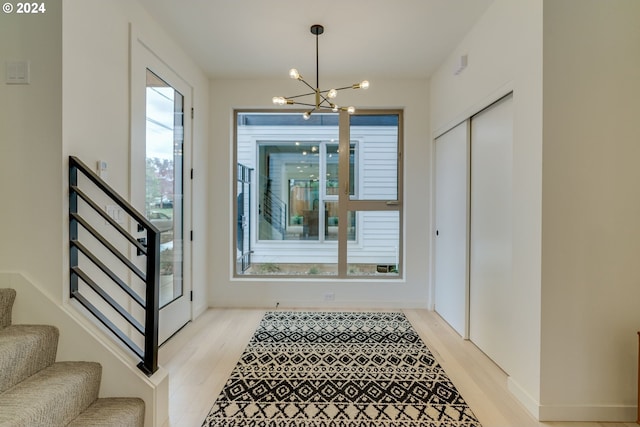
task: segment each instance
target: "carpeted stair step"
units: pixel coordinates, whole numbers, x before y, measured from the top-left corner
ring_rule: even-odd
[[[40,371],[9,389],[0,395],[0,427],[45,427],[64,426],[75,419],[97,399],[101,376],[101,365],[93,362],[58,362]]]
[[[11,325],[0,330],[0,394],[6,390],[39,371],[55,363],[59,333],[57,327],[46,325]]]
[[[89,408],[70,423],[67,427],[144,427],[144,422],[145,405],[143,400],[138,398],[100,398],[92,404]]]
[[[2,288],[0,291],[0,329],[9,326],[11,322],[12,309],[14,301],[16,297],[16,290],[9,288]]]
[[[0,289],[0,427],[58,427],[67,426],[78,427],[144,427],[145,404],[143,400],[138,398],[98,398],[102,370],[100,364],[91,362],[55,362],[59,333],[57,327],[45,325],[12,325],[12,309],[17,294],[14,289]]]

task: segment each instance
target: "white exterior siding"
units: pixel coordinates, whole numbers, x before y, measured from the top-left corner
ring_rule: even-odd
[[[237,162],[255,169],[251,213],[253,263],[294,263],[337,264],[337,242],[317,240],[259,240],[257,205],[261,199],[259,177],[267,174],[258,167],[258,144],[301,143],[338,142],[338,126],[237,126]],[[356,198],[366,200],[397,200],[397,128],[393,126],[351,126],[351,141],[356,144],[355,176],[356,180]],[[361,212],[357,219],[356,240],[348,242],[349,263],[396,265],[399,241],[399,213],[386,212]],[[272,160],[269,173],[272,189],[279,198],[288,203],[288,186],[285,175],[286,154],[277,160]],[[322,228],[319,233],[322,240]]]
[[[355,264],[361,263],[384,264],[394,265],[398,264],[399,236],[399,211],[389,212],[384,212],[361,212],[359,222],[361,225],[359,235],[361,243],[355,242],[349,245],[348,254],[348,262]]]
[[[360,200],[397,200],[397,143],[397,128],[393,127],[374,128],[370,127],[352,127],[351,141],[358,141],[358,191],[357,195]]]

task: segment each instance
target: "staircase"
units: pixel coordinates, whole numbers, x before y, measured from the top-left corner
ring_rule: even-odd
[[[11,316],[16,294],[14,289],[0,289],[0,427],[56,427],[60,426],[87,427],[97,426],[106,427],[142,427],[144,423],[145,402],[137,398],[98,398],[101,378],[101,365],[94,362],[55,362],[59,333],[57,327],[46,325],[12,325]]]

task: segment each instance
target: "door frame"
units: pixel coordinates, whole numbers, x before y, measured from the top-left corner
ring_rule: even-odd
[[[130,196],[132,205],[143,213],[145,209],[145,186],[139,184],[145,182],[145,168],[140,166],[146,160],[146,73],[148,68],[184,96],[183,174],[183,278],[183,290],[182,295],[166,305],[159,311],[159,344],[161,345],[170,338],[193,318],[193,304],[191,296],[192,286],[192,270],[191,241],[189,237],[192,221],[192,181],[189,176],[192,168],[193,133],[192,128],[193,87],[150,46],[139,32],[130,24],[130,132]],[[137,224],[130,224],[130,231],[135,235],[137,231]]]

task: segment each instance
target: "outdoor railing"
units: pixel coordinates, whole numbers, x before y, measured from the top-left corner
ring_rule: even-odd
[[[268,188],[264,195],[263,204],[263,215],[265,219],[270,225],[281,234],[284,240],[286,233],[287,211],[287,205],[281,199],[274,195],[270,188]]]

